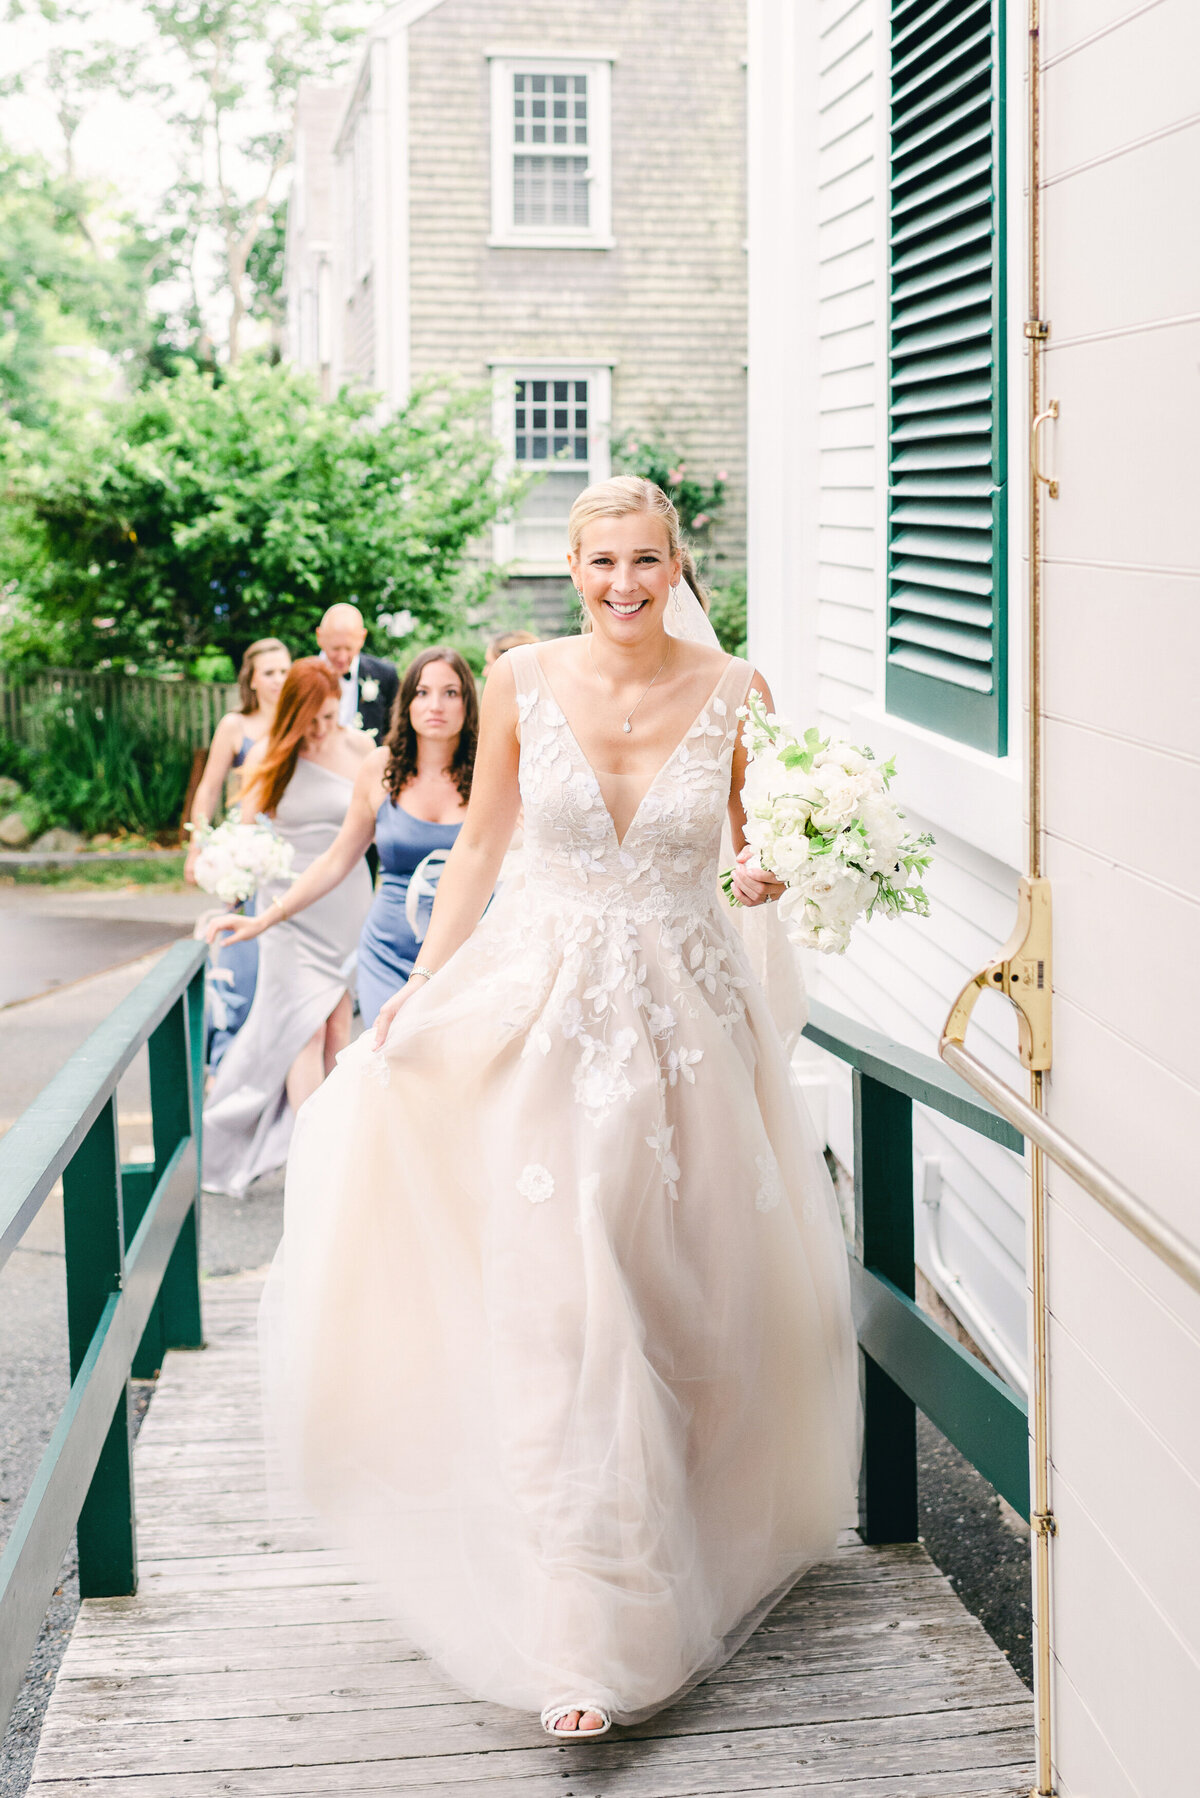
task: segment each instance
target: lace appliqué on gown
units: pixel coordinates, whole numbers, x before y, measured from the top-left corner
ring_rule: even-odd
[[[568,1045],[574,1058],[572,1087],[575,1103],[598,1125],[632,1094],[631,1063],[640,1043],[649,1046],[657,1061],[661,1116],[646,1144],[654,1151],[667,1197],[676,1202],[680,1172],[668,1110],[670,1089],[695,1082],[705,1050],[689,1040],[689,1024],[704,1011],[727,1034],[744,1017],[746,980],[737,943],[718,925],[711,866],[726,807],[737,728],[736,707],[722,695],[729,667],[690,729],[653,779],[623,839],[619,840],[596,777],[535,659],[515,663],[521,748],[520,783],[527,824],[526,847],[530,897],[550,923],[557,967],[556,991],[529,1032],[523,1054],[547,1057]],[[649,951],[642,927],[651,921],[660,927]]]

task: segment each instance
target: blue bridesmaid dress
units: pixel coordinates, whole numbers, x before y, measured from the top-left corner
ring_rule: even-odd
[[[444,858],[456,840],[462,825],[439,825],[416,817],[388,797],[377,812],[375,841],[379,857],[379,872],[374,901],[363,928],[358,950],[357,983],[359,1007],[364,1025],[372,1024],[385,1001],[405,983],[417,958],[429,921],[436,887]],[[409,888],[415,873],[418,877],[415,908],[408,907]],[[408,913],[416,909],[415,933]]]
[[[215,1069],[248,1016],[256,988],[258,965],[258,941],[251,941],[221,946],[215,965],[210,954],[208,987],[208,1032],[207,1055],[209,1070]],[[232,768],[240,769],[255,740],[246,735],[233,759]],[[241,909],[249,915],[255,915],[256,901],[253,897]]]

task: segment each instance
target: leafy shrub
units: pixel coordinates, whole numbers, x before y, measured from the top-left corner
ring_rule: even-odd
[[[22,805],[35,831],[61,826],[88,836],[100,833],[134,832],[150,837],[175,833],[179,824],[193,760],[192,748],[126,711],[99,716],[58,704],[42,718],[37,754],[0,738],[0,768],[21,780],[27,791]]]
[[[726,652],[745,657],[747,651],[747,577],[743,574],[731,578],[725,585],[712,591],[709,596],[709,619],[722,645]]]
[[[371,624],[401,607],[413,616],[413,645],[459,630],[490,588],[492,572],[472,560],[471,547],[524,486],[498,475],[499,448],[484,428],[480,394],[419,386],[404,406],[380,420],[375,396],[346,390],[327,403],[306,374],[249,359],[216,378],[188,369],[95,411],[86,431],[3,461],[9,525],[0,514],[0,580],[19,600],[24,613],[59,631],[61,663],[82,668],[98,662],[187,665],[202,653],[239,659],[248,641],[267,634],[306,646],[323,611],[334,601],[354,601]]]
[[[715,473],[711,481],[702,480],[684,458],[642,433],[633,431],[613,445],[612,460],[619,473],[637,475],[652,481],[666,492],[675,505],[685,535],[699,547],[706,543],[723,506],[727,474],[723,470]]]
[[[0,731],[0,776],[16,780],[23,788],[27,787],[34,762],[34,756],[27,747]]]

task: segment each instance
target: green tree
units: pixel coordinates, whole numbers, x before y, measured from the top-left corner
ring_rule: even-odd
[[[28,428],[48,425],[60,403],[111,385],[115,368],[148,340],[150,329],[146,314],[138,245],[129,231],[119,229],[106,246],[98,247],[89,223],[90,197],[78,181],[54,174],[40,157],[18,155],[0,140],[0,411],[11,421]]]
[[[190,219],[195,237],[211,230],[219,247],[220,284],[229,300],[227,351],[230,364],[239,360],[243,325],[248,315],[270,316],[271,256],[255,255],[261,239],[276,227],[277,188],[292,158],[294,106],[300,81],[331,78],[344,62],[357,31],[347,0],[148,0],[144,10],[181,73],[176,85],[177,107],[172,119],[182,147],[184,171],[177,192],[166,200],[176,215]],[[264,278],[264,293],[255,305],[255,272]],[[246,117],[261,119],[261,129],[246,131]]]
[[[150,357],[163,368],[173,336],[199,364],[212,364],[216,342],[232,364],[242,352],[245,320],[252,316],[278,328],[281,186],[292,155],[292,123],[298,86],[305,79],[329,81],[342,70],[367,9],[363,0],[137,0],[122,6],[110,0],[0,0],[0,10],[7,18],[41,17],[45,47],[35,63],[0,80],[0,96],[16,91],[37,94],[53,112],[61,131],[65,173],[73,175],[75,134],[96,99],[113,95],[151,102],[172,132],[172,154],[165,158],[162,194],[142,225],[147,277],[178,284],[183,294]],[[117,43],[108,34],[119,22],[126,41]]]
[[[249,360],[220,379],[189,368],[107,408],[91,431],[8,468],[11,529],[0,535],[1,575],[25,630],[33,617],[81,667],[101,661],[180,664],[206,649],[238,657],[248,639],[276,632],[301,650],[326,605],[344,599],[358,604],[369,619],[407,609],[417,623],[410,644],[458,630],[487,591],[492,576],[471,557],[471,544],[516,494],[496,480],[498,448],[481,428],[479,395],[420,389],[404,409],[378,423],[374,396],[348,393],[323,403],[312,381],[288,368]]]

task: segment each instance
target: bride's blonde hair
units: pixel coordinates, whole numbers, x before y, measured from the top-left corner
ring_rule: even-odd
[[[572,554],[578,554],[583,531],[587,525],[600,518],[622,517],[645,511],[662,520],[667,530],[670,555],[680,554],[682,546],[678,513],[669,496],[653,482],[638,476],[619,476],[590,486],[581,493],[572,506],[568,523],[568,541]]]

